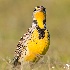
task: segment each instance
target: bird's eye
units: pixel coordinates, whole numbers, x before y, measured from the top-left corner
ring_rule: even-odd
[[[36,11],[36,9],[33,10]]]
[[[37,6],[37,8],[40,8],[40,6]]]

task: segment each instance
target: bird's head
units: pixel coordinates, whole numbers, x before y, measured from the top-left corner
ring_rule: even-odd
[[[41,28],[44,28],[43,21],[45,20],[46,22],[46,9],[42,6],[38,6],[34,8],[33,15],[33,20],[36,20],[37,21],[37,25]]]

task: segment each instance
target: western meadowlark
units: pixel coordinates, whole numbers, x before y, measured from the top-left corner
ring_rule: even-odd
[[[31,62],[35,63],[34,62],[36,63],[42,56],[40,55],[45,55],[49,47],[50,37],[50,35],[46,27],[46,9],[42,6],[38,6],[34,8],[33,15],[33,21],[32,25],[28,30],[21,38],[17,46],[14,57],[14,63],[13,63],[16,67],[19,63],[21,65],[22,62],[28,62],[26,61]]]

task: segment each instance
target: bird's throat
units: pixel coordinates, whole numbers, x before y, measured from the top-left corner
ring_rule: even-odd
[[[36,13],[35,13],[34,17],[35,17],[37,21],[37,25],[42,29],[44,28],[44,25],[43,20],[45,20],[45,14],[42,12],[38,12]]]

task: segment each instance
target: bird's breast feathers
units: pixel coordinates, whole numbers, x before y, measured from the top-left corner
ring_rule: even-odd
[[[38,55],[44,55],[48,49],[47,49],[49,46],[49,40],[48,35],[49,35],[47,31],[48,30],[44,30],[38,31],[36,28],[31,35],[30,39],[27,41],[27,43],[29,54],[26,55],[25,60],[28,61],[33,61],[36,57]]]

